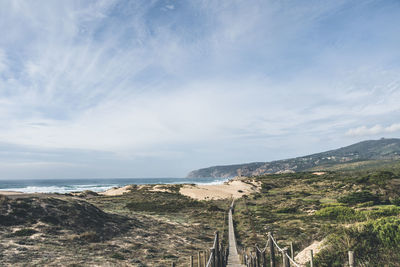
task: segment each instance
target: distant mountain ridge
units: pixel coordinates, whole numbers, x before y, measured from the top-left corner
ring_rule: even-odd
[[[389,139],[383,138],[379,140],[370,140],[364,141],[348,146],[337,149],[324,152],[301,157],[268,162],[257,162],[233,165],[215,166],[192,171],[186,176],[189,178],[212,177],[222,177],[249,176],[266,174],[290,172],[296,172],[309,170],[318,166],[327,167],[339,164],[375,160],[395,160],[400,159],[400,139],[395,138]]]

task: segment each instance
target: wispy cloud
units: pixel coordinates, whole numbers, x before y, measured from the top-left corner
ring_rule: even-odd
[[[0,38],[0,143],[9,145],[4,148],[13,158],[2,157],[4,161],[37,162],[49,176],[57,163],[64,174],[94,176],[104,176],[183,175],[192,168],[216,164],[257,160],[266,160],[319,151],[359,140],[359,136],[374,134],[396,135],[400,108],[399,52],[400,38],[393,26],[399,24],[400,7],[396,1],[358,3],[350,1],[310,1],[306,3],[291,1],[136,1],[43,1],[40,6],[31,1],[18,0],[0,3],[0,31],[8,33]],[[75,165],[79,172],[71,172],[66,166]],[[378,125],[373,127],[354,128],[357,125]],[[24,177],[22,171],[18,170],[14,177]],[[33,163],[25,167],[27,176]],[[13,172],[10,164],[7,170],[11,177]],[[47,154],[38,158],[34,152]],[[40,170],[36,167],[35,173],[40,178]],[[30,152],[22,157],[21,150]]]
[[[346,135],[353,136],[366,136],[382,134],[386,134],[391,133],[400,132],[400,123],[396,123],[385,127],[383,126],[378,124],[371,127],[363,126],[351,129],[347,131]]]

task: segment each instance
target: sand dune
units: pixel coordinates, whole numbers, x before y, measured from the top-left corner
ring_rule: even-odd
[[[217,185],[185,185],[180,189],[180,193],[184,195],[195,199],[202,200],[212,199],[239,198],[244,195],[246,195],[259,190],[259,184],[254,183],[247,183],[237,178],[227,182],[223,184]]]

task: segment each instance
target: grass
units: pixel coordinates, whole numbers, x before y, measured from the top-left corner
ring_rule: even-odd
[[[386,164],[363,169],[340,171],[327,171],[322,175],[315,175],[310,172],[291,174],[277,174],[255,177],[251,177],[262,183],[262,188],[261,192],[237,201],[235,218],[241,247],[251,247],[254,243],[263,244],[267,239],[267,232],[271,231],[283,246],[288,246],[289,242],[293,242],[297,252],[309,245],[315,240],[329,239],[328,246],[324,256],[317,256],[316,259],[320,266],[343,266],[346,259],[347,250],[355,250],[357,258],[362,262],[374,266],[383,262],[396,266],[400,253],[395,249],[398,241],[395,232],[399,226],[400,211],[399,207],[400,181],[400,164],[396,162],[391,165]],[[383,252],[377,255],[372,252],[377,244]],[[384,230],[377,231],[385,226],[373,227],[367,225],[387,225]],[[348,241],[346,246],[338,243]],[[385,245],[386,238],[391,246]],[[363,239],[367,234],[372,237]]]
[[[227,211],[231,200],[197,201],[179,194],[180,185],[157,186],[166,192],[153,192],[153,186],[134,186],[129,193],[119,196],[104,196],[87,192],[78,200],[70,196],[61,196],[51,199],[39,199],[29,198],[12,200],[0,196],[0,265],[67,265],[73,266],[98,265],[169,266],[173,260],[178,266],[187,266],[190,255],[197,256],[197,251],[210,249],[216,229],[220,231],[222,240],[227,241]],[[314,256],[317,266],[344,266],[347,250],[354,250],[358,261],[365,266],[378,266],[382,261],[393,267],[399,262],[400,226],[400,163],[371,166],[371,168],[328,171],[322,175],[315,175],[310,172],[287,174],[277,174],[254,177],[261,185],[261,190],[236,201],[234,219],[239,247],[251,248],[256,242],[260,247],[266,244],[268,232],[273,232],[280,245],[286,246],[293,241],[296,253],[316,240],[328,239],[328,245],[323,252]]]
[[[77,200],[70,196],[61,196],[53,199],[42,198],[10,199],[0,197],[0,216],[4,216],[5,220],[1,220],[0,227],[0,265],[15,266],[26,264],[35,265],[68,265],[72,266],[103,265],[117,266],[121,265],[146,266],[169,266],[173,260],[179,266],[187,265],[190,255],[196,256],[198,250],[208,250],[212,243],[215,230],[220,231],[222,239],[226,240],[227,233],[226,220],[226,212],[230,204],[230,200],[196,201],[179,194],[180,185],[163,185],[168,192],[152,192],[152,186],[142,187],[134,187],[129,193],[122,196],[104,196],[87,192]],[[38,237],[26,239],[33,233],[27,230],[20,232],[11,230],[12,228],[33,229]],[[11,214],[7,207],[11,205]],[[17,235],[9,235],[10,231]],[[32,213],[36,211],[37,217]]]

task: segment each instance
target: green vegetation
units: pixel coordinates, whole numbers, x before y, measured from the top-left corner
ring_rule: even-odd
[[[207,205],[203,202],[193,200],[180,194],[174,192],[158,192],[157,199],[154,199],[155,194],[151,192],[142,192],[139,194],[135,194],[131,199],[126,205],[127,208],[132,211],[141,211],[155,213],[174,213],[185,210],[193,208],[205,208]]]
[[[220,231],[222,240],[227,241],[227,211],[231,200],[219,200],[197,201],[179,194],[180,185],[132,186],[131,191],[121,196],[106,196],[90,192],[84,192],[78,196],[66,195],[43,197],[0,198],[0,265],[13,266],[28,262],[33,265],[65,265],[66,259],[71,266],[89,265],[132,266],[169,266],[173,260],[179,266],[188,266],[188,255],[197,255],[197,251],[209,249],[212,243],[215,230]],[[383,261],[389,266],[396,266],[400,260],[400,162],[389,163],[382,165],[356,170],[329,171],[316,174],[309,172],[268,175],[244,178],[245,182],[254,182],[260,184],[260,191],[236,200],[234,219],[240,248],[265,245],[268,232],[273,232],[279,244],[283,247],[293,241],[296,254],[316,240],[325,240],[325,248],[315,255],[316,266],[343,266],[347,258],[347,250],[353,250],[360,266],[380,266]]]
[[[318,175],[308,172],[288,174],[274,174],[263,176],[256,176],[251,178],[261,183],[261,191],[237,201],[235,217],[238,234],[238,241],[242,247],[251,247],[254,243],[265,244],[268,231],[272,231],[280,244],[287,247],[289,242],[293,242],[297,253],[316,240],[325,240],[326,248],[316,255],[316,266],[343,266],[347,258],[347,250],[354,250],[357,259],[361,266],[377,266],[384,261],[389,266],[395,266],[400,261],[399,244],[399,235],[400,207],[398,206],[400,194],[400,166],[399,161],[379,167],[367,168],[361,170],[331,171]]]
[[[378,140],[373,140],[365,141],[341,148],[329,151],[291,159],[282,160],[270,162],[256,162],[244,164],[220,166],[211,167],[193,171],[187,177],[233,177],[238,175],[245,176],[262,175],[289,171],[293,172],[316,171],[320,170],[331,171],[350,171],[363,170],[367,168],[377,168],[390,166],[395,161],[400,159],[400,139],[382,139]],[[379,179],[385,180],[386,176],[378,175]]]
[[[227,231],[226,227],[227,211],[230,204],[230,200],[212,201],[197,201],[179,194],[180,185],[161,185],[157,186],[133,186],[131,192],[120,196],[104,196],[88,191],[83,192],[76,196],[71,194],[48,197],[19,197],[8,198],[0,195],[0,265],[17,266],[23,264],[38,265],[63,265],[67,263],[71,266],[103,265],[116,266],[169,266],[173,260],[178,266],[188,264],[188,255],[194,255],[199,250],[205,250],[211,247],[215,231],[220,230],[221,238],[226,240]]]
[[[374,204],[378,204],[379,202],[379,197],[376,195],[375,195],[368,191],[362,191],[358,192],[353,192],[338,199],[338,202],[352,205],[360,203],[373,202]]]
[[[30,236],[36,233],[37,233],[37,231],[33,229],[27,228],[22,229],[18,230],[11,234],[11,236]]]

